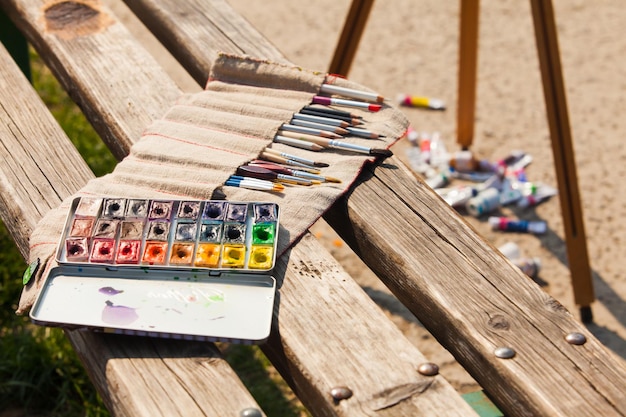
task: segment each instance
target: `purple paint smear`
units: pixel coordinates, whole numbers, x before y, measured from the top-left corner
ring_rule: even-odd
[[[117,290],[112,287],[103,287],[99,289],[99,291],[100,293],[108,295],[116,295],[121,293],[125,291],[121,290]]]
[[[115,305],[110,301],[107,300],[101,316],[102,321],[108,324],[119,325],[127,325],[132,323],[139,318],[135,308],[127,307],[128,306]]]

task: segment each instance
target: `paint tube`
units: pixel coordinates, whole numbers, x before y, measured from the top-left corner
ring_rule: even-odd
[[[478,186],[479,191],[482,191],[491,188],[497,189],[499,193],[503,189],[504,181],[504,177],[498,174],[490,174],[488,178]]]
[[[498,250],[527,276],[534,279],[538,276],[541,266],[541,260],[535,257],[531,258],[527,257],[522,257],[519,246],[513,242],[507,242],[507,243],[499,247]]]
[[[447,168],[450,161],[450,155],[448,152],[444,142],[441,138],[439,132],[434,132],[431,139],[430,148],[430,165],[438,169],[442,169]]]
[[[511,171],[515,171],[522,170],[528,166],[532,161],[533,160],[532,156],[528,154],[524,154],[524,155],[514,162],[508,165],[508,169]]]
[[[537,278],[541,267],[541,260],[538,258],[517,258],[519,259],[512,260],[513,264],[517,266],[523,273],[531,278]]]
[[[545,184],[536,184],[530,192],[524,193],[523,194],[522,198],[517,201],[516,205],[520,208],[525,208],[536,205],[544,201],[557,194],[557,190],[553,187],[551,187]]]
[[[508,242],[503,245],[499,247],[498,248],[499,251],[506,257],[511,260],[515,259],[520,258],[521,254],[521,252],[519,247],[516,243],[512,242]]]
[[[429,134],[423,131],[419,138],[420,158],[424,164],[430,164],[431,154],[431,138]]]
[[[488,221],[492,228],[492,230],[496,230],[516,232],[525,232],[535,234],[542,234],[546,232],[547,228],[547,223],[544,221],[538,221],[516,220],[503,217],[490,216]]]
[[[410,143],[414,146],[418,146],[418,142],[419,134],[412,126],[407,127],[407,132],[406,136]]]
[[[413,172],[423,175],[430,171],[431,167],[426,162],[425,164],[421,156],[421,152],[419,146],[412,146],[407,149],[406,153],[409,163],[410,167]]]
[[[482,183],[498,175],[491,172],[459,172],[450,167],[450,175],[454,178],[469,181]]]
[[[472,172],[478,170],[478,161],[474,157],[471,151],[467,150],[463,150],[455,153],[449,162],[451,167],[458,172]]]
[[[500,204],[504,206],[510,204],[514,203],[522,198],[522,192],[517,184],[518,180],[513,180],[510,178],[504,178],[502,182],[500,193]]]
[[[466,208],[469,213],[476,217],[479,217],[495,210],[500,207],[500,194],[498,190],[494,188],[487,188],[468,200],[466,204]]]
[[[502,159],[497,161],[496,165],[503,167],[520,167],[520,160],[523,166],[525,166],[532,161],[532,158],[528,159],[529,155],[527,155],[524,151],[518,150],[514,150],[509,155]]]
[[[442,188],[448,185],[450,179],[448,170],[441,170],[426,178],[425,182],[433,189],[437,189]]]
[[[476,196],[478,192],[476,188],[469,186],[456,186],[458,187],[442,188],[436,190],[439,195],[451,206],[456,208],[465,206],[472,197]]]

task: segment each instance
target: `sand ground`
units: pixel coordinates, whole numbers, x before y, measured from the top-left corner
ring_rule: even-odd
[[[626,361],[626,262],[622,240],[626,230],[626,151],[624,144],[626,121],[621,112],[626,108],[626,66],[621,59],[626,53],[626,38],[622,33],[626,18],[626,10],[620,0],[553,0],[554,4],[584,218],[596,300],[592,305],[594,320],[588,329],[621,358]],[[495,160],[503,157],[513,150],[524,150],[534,158],[527,171],[530,180],[557,186],[535,43],[530,3],[511,0],[483,0],[481,4],[475,134],[471,149],[477,157]],[[428,96],[444,100],[448,108],[442,112],[410,108],[402,109],[418,131],[439,132],[449,150],[456,150],[456,113],[459,16],[459,1],[421,0],[375,1],[349,77],[392,99],[399,93]],[[314,2],[229,0],[231,4],[294,63],[309,69],[327,70],[350,4],[349,0],[318,0]],[[540,258],[543,264],[537,283],[576,315],[568,268],[561,210],[558,198],[553,198],[534,209],[504,213],[518,218],[547,221],[548,231],[545,235],[515,234],[492,231],[484,220],[466,216],[467,221],[482,235],[497,247],[509,241],[517,243],[526,255]],[[478,388],[473,380],[361,262],[324,222],[320,222],[311,229],[350,273],[426,356],[441,366],[442,374],[462,393]],[[107,0],[108,5],[147,45],[186,91],[197,91],[198,87],[159,46],[117,0]],[[403,140],[393,147],[397,155],[405,158],[409,142]]]

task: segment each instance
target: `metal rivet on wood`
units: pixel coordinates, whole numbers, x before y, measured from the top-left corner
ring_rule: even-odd
[[[350,398],[353,394],[352,390],[350,388],[343,386],[338,386],[340,387],[335,387],[331,389],[330,393],[333,399],[336,404],[343,400]]]
[[[575,332],[571,332],[573,333],[570,333],[565,336],[565,340],[569,343],[575,345],[580,345],[585,344],[587,340],[585,336],[581,333]]]
[[[439,367],[437,364],[429,362],[425,362],[427,363],[420,364],[417,369],[420,374],[427,376],[434,376],[438,374],[439,372]]]
[[[513,358],[516,354],[515,350],[509,347],[499,347],[494,350],[494,352],[495,356],[502,359],[508,359]]]
[[[262,414],[260,410],[256,408],[246,408],[240,412],[240,416],[243,417],[262,417]]]

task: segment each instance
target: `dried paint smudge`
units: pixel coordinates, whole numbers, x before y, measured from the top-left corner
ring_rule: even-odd
[[[136,321],[139,317],[137,313],[135,308],[119,305],[114,305],[111,301],[107,300],[103,309],[101,318],[104,323],[115,325],[128,325]]]
[[[117,290],[112,287],[103,287],[99,289],[99,291],[100,293],[108,295],[115,295],[125,292],[122,290]]]

